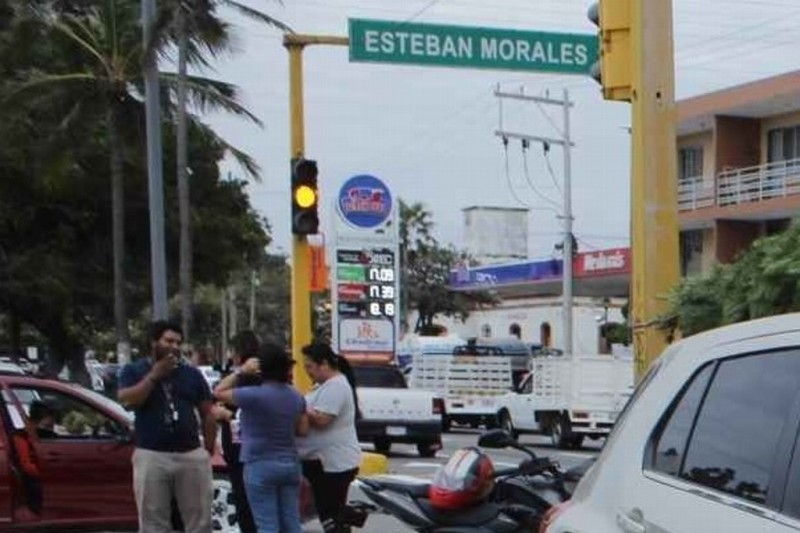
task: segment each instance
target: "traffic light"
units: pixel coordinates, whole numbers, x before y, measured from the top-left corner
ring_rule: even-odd
[[[639,0],[599,0],[588,9],[588,17],[599,29],[599,50],[600,56],[597,63],[592,67],[592,76],[602,87],[603,96],[606,100],[625,101],[630,102],[632,93],[633,63],[631,29],[633,2]]]
[[[317,183],[318,171],[316,161],[301,159],[292,159],[292,231],[294,235],[304,236],[318,233],[319,223],[318,207],[319,199]]]

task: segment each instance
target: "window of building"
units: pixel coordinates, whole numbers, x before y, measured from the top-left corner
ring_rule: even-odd
[[[690,230],[680,232],[680,237],[679,242],[680,250],[681,272],[683,276],[695,275],[700,273],[702,269],[702,264],[703,244],[704,234],[703,230]]]
[[[521,327],[520,325],[516,323],[512,323],[509,328],[509,335],[515,337],[519,339],[521,339],[522,333]]]
[[[679,149],[678,174],[680,181],[702,178],[703,174],[704,164],[703,159],[704,155],[702,146],[693,146]]]
[[[800,158],[800,126],[791,126],[793,127],[777,128],[768,131],[768,161],[771,163],[792,160]]]
[[[655,450],[647,467],[722,492],[728,493],[757,504],[768,505],[769,490],[784,490],[772,476],[776,471],[775,460],[783,451],[780,445],[787,433],[794,430],[791,415],[799,394],[795,379],[800,371],[800,351],[792,350],[723,360],[713,372],[711,365],[696,375],[671,414],[667,423],[657,429],[650,447]]]
[[[481,336],[485,338],[490,338],[492,334],[492,330],[490,325],[486,324],[485,324],[481,326]]]

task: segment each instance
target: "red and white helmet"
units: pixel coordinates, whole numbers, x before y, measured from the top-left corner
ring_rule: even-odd
[[[467,447],[459,450],[451,456],[447,463],[438,469],[429,491],[429,499],[434,507],[446,510],[456,510],[474,505],[485,499],[494,487],[494,467],[490,457],[476,447]]]

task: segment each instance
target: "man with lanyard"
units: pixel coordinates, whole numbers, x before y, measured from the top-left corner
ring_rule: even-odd
[[[210,533],[212,529],[211,515],[212,487],[211,456],[214,452],[216,439],[216,422],[211,414],[212,399],[208,385],[199,370],[183,362],[179,351],[183,336],[180,326],[166,321],[157,321],[150,325],[151,356],[126,365],[120,373],[118,398],[123,405],[135,411],[135,451],[133,455],[133,487],[138,511],[140,532],[145,533],[171,533],[171,501],[176,500],[186,531],[194,533]],[[197,412],[203,424],[204,449],[200,443]]]

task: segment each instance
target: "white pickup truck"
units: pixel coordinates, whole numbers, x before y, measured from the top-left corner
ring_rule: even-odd
[[[521,432],[531,432],[549,434],[555,446],[562,448],[580,448],[585,437],[600,438],[609,434],[617,417],[632,393],[634,384],[634,366],[632,358],[607,355],[590,355],[567,357],[539,357],[532,360],[529,375],[522,381],[517,389],[498,399],[497,421],[499,426],[516,435]]]
[[[410,386],[414,389],[425,390],[435,393],[444,399],[445,403],[443,423],[446,431],[451,423],[466,424],[476,427],[482,423],[491,428],[496,424],[498,408],[497,400],[507,394],[513,387],[512,365],[511,358],[503,356],[473,355],[420,355],[414,357],[410,381]]]
[[[443,401],[431,391],[409,389],[401,370],[393,365],[361,364],[353,364],[362,418],[357,423],[358,438],[362,442],[372,442],[378,452],[387,454],[393,443],[406,443],[415,444],[421,457],[433,457],[441,447]]]

